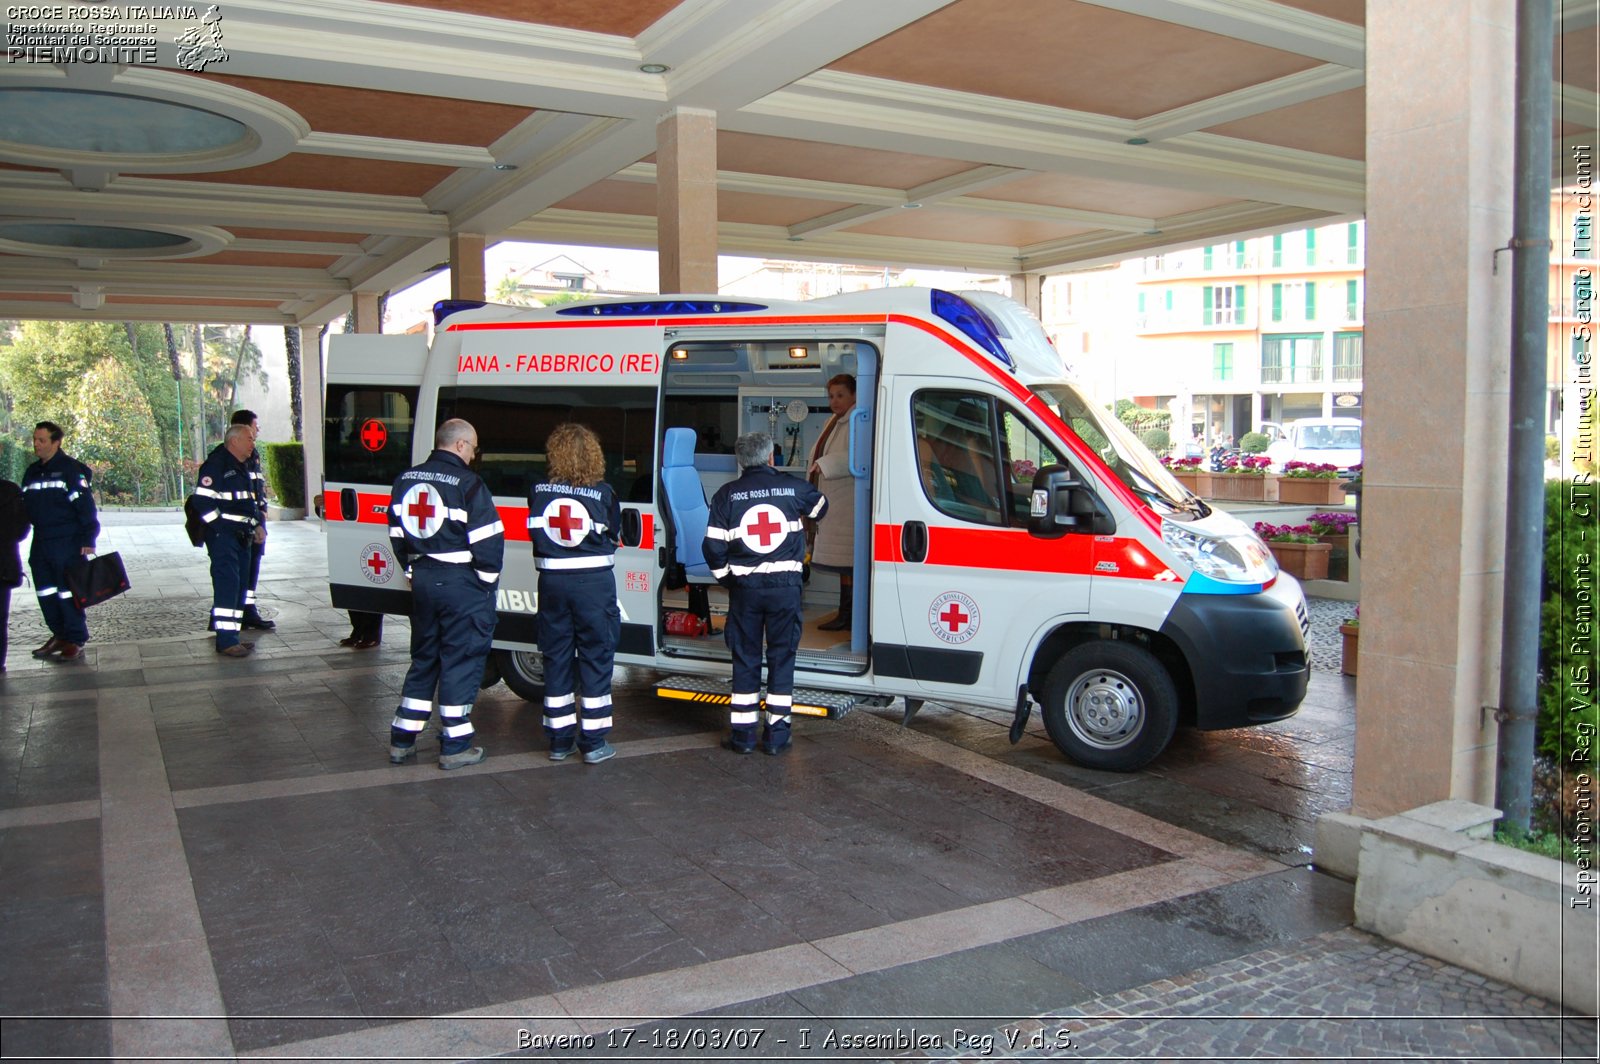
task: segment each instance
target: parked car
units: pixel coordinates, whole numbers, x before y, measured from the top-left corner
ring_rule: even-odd
[[[1333,465],[1342,471],[1362,463],[1361,435],[1362,424],[1359,419],[1347,417],[1303,418],[1286,427],[1286,436],[1270,444],[1266,452],[1275,471],[1281,472],[1287,462],[1294,461]]]

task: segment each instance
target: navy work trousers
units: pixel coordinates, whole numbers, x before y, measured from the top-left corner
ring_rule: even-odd
[[[752,749],[755,744],[757,723],[762,723],[762,746],[776,751],[790,742],[794,666],[802,628],[801,586],[747,588],[736,585],[729,590],[730,607],[726,620],[725,637],[733,662],[730,715],[731,737],[735,749]],[[766,647],[767,679],[766,710],[764,722],[759,713],[763,641]]]
[[[210,571],[213,593],[210,627],[216,634],[215,646],[220,650],[239,644],[244,613],[244,597],[249,577],[251,546],[251,534],[227,526],[232,523],[220,520],[207,532],[206,545],[210,560]]]
[[[541,571],[538,584],[538,643],[543,656],[545,694],[543,723],[552,751],[572,748],[576,729],[576,746],[586,752],[603,746],[612,727],[612,677],[615,653],[620,637],[620,614],[612,569]]]
[[[82,564],[84,559],[78,541],[69,538],[39,539],[37,533],[30,549],[29,562],[42,613],[46,624],[53,637],[67,643],[84,645],[89,639],[85,613],[74,604],[66,579],[67,570]]]
[[[401,702],[391,726],[391,745],[403,747],[413,746],[429,720],[437,691],[440,720],[440,752],[445,756],[470,749],[475,733],[469,717],[490,651],[496,622],[494,587],[484,583],[468,565],[427,566],[418,562],[412,569],[411,664],[404,681]]]

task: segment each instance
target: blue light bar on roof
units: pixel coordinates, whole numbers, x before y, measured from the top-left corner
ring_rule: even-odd
[[[559,309],[558,314],[576,316],[657,316],[672,315],[745,313],[766,310],[767,306],[763,304],[744,302],[697,300],[662,299],[656,300],[569,306]]]
[[[435,326],[439,325],[446,317],[462,311],[480,308],[487,305],[485,301],[466,299],[448,299],[437,301],[433,306],[433,314]]]
[[[934,314],[952,325],[1008,369],[1015,371],[1015,362],[1006,350],[999,334],[999,330],[986,312],[968,300],[954,293],[935,289],[931,295],[931,309]]]

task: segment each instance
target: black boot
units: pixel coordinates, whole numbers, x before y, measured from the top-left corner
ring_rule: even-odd
[[[853,586],[842,586],[840,593],[840,601],[837,615],[831,620],[818,625],[820,631],[839,631],[850,630],[852,625],[853,599]]]

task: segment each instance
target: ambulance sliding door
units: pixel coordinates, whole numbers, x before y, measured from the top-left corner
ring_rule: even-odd
[[[335,608],[406,614],[410,613],[410,591],[389,547],[387,510],[393,479],[412,464],[420,381],[429,351],[425,337],[344,333],[330,338],[323,432],[324,466],[322,508],[327,539],[330,598]]]

